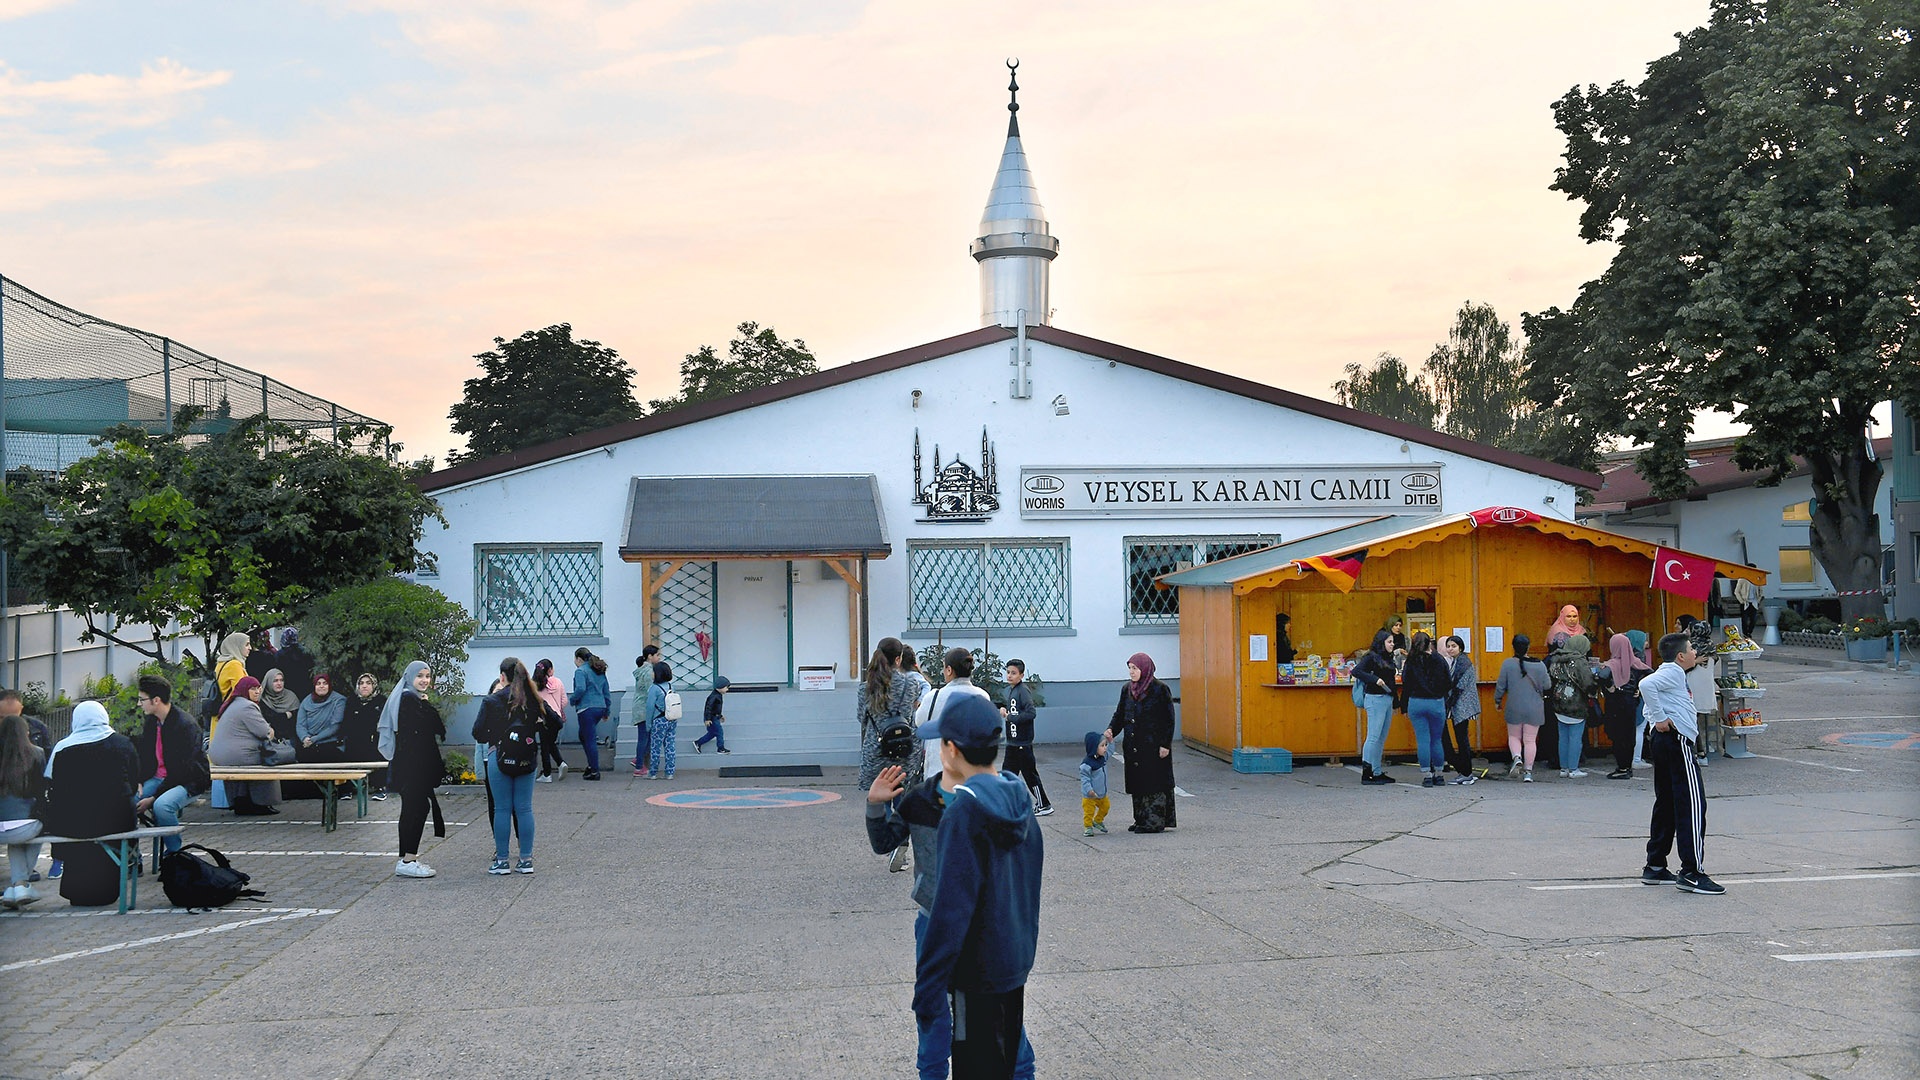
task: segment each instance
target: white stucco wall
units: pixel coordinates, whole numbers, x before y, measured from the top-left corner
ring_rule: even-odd
[[[593,646],[623,673],[642,643],[640,569],[619,559],[632,476],[846,473],[877,474],[893,556],[872,564],[872,637],[901,633],[907,617],[906,544],[914,538],[1069,537],[1072,631],[994,635],[994,652],[1021,656],[1048,682],[1124,679],[1126,656],[1146,650],[1168,678],[1178,678],[1177,632],[1125,633],[1125,536],[1265,533],[1289,540],[1370,517],[1025,520],[1016,504],[1020,468],[1036,466],[1391,464],[1440,464],[1443,472],[1443,514],[1507,504],[1565,518],[1575,506],[1572,485],[1394,438],[1033,341],[1032,397],[1018,400],[1008,396],[1010,343],[999,343],[435,493],[449,524],[429,523],[423,544],[439,561],[438,589],[472,608],[476,544],[591,542],[602,543],[605,644]],[[929,478],[934,446],[977,467],[982,425],[997,449],[1002,509],[983,524],[928,524],[913,504],[913,439],[918,428]],[[813,562],[802,565],[795,593],[797,662],[846,662],[846,593],[839,582],[820,582]],[[575,643],[480,643],[471,648],[468,687],[479,687],[504,655],[568,655]],[[1064,393],[1070,415],[1056,415],[1050,401]],[[726,604],[726,564],[722,564],[722,603]]]

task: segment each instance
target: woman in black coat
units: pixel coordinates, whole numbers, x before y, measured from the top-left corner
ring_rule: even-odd
[[[1171,746],[1174,736],[1174,719],[1170,689],[1154,678],[1155,664],[1145,653],[1136,653],[1128,660],[1129,682],[1123,687],[1108,731],[1117,738],[1124,733],[1124,785],[1133,802],[1134,822],[1129,831],[1140,833],[1157,833],[1177,826],[1174,798],[1175,784],[1171,760]]]
[[[411,662],[384,705],[379,727],[381,756],[389,760],[388,788],[403,797],[399,828],[399,859],[395,870],[396,876],[424,878],[435,876],[435,870],[417,858],[426,819],[430,811],[436,838],[445,836],[444,823],[435,792],[445,773],[439,747],[446,733],[443,719],[428,697],[432,684],[433,674],[424,660]]]
[[[47,766],[47,814],[43,821],[46,834],[87,837],[130,831],[136,827],[134,803],[139,786],[140,757],[131,741],[111,729],[104,706],[90,700],[75,707],[70,735],[57,744]],[[59,893],[76,906],[97,906],[117,902],[121,870],[97,843],[54,845],[52,856],[65,862]]]
[[[379,693],[375,675],[363,673],[356,678],[354,695],[348,699],[345,718],[340,726],[346,761],[363,763],[378,760],[378,725],[386,700],[386,695]],[[387,781],[387,769],[377,769],[369,777],[369,786],[375,799],[384,799]]]

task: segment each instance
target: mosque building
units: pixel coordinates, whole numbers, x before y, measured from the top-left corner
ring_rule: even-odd
[[[1055,327],[1048,281],[1062,244],[1052,233],[1022,144],[1016,91],[996,176],[971,251],[981,273],[979,328],[767,387],[433,472],[421,482],[445,512],[421,541],[438,569],[422,579],[469,608],[479,625],[463,680],[470,690],[487,686],[504,656],[552,657],[565,678],[577,646],[607,657],[618,690],[644,644],[659,643],[683,693],[729,678],[729,764],[857,761],[854,686],[876,640],[895,635],[914,648],[961,645],[1023,660],[1043,682],[1040,740],[1073,743],[1109,718],[1131,653],[1146,652],[1178,692],[1178,591],[1155,588],[1159,575],[1389,514],[1442,516],[1500,504],[1572,520],[1578,487],[1598,487],[1595,475],[1336,405],[1321,399]],[[1313,626],[1293,628],[1300,647],[1348,651],[1360,642],[1315,642]],[[695,720],[680,725],[683,743],[700,733]]]

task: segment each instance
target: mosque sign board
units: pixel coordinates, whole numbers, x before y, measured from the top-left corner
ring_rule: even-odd
[[[1420,515],[1442,512],[1442,467],[1438,465],[1381,464],[1336,466],[1279,465],[1060,467],[1022,468],[1018,495],[1021,517],[1026,518],[1344,516],[1351,513]]]

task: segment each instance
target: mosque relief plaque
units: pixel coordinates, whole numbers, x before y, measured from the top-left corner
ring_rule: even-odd
[[[920,434],[916,428],[913,449],[914,491],[913,504],[924,508],[923,521],[941,523],[981,522],[997,512],[1001,507],[997,470],[997,455],[984,427],[981,433],[979,467],[968,466],[957,454],[943,465],[939,445],[934,446],[930,473],[924,473]]]
[[[1020,472],[1019,505],[1022,518],[1338,516],[1351,513],[1440,514],[1443,503],[1440,464],[1331,466],[1029,467]]]

